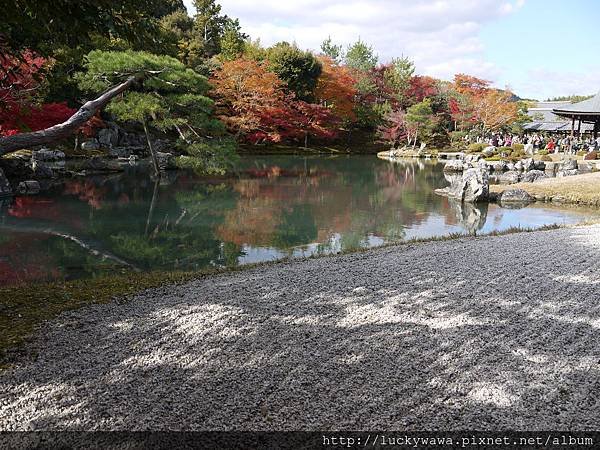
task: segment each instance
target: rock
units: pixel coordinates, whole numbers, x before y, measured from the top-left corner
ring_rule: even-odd
[[[490,147],[486,147],[481,153],[486,157],[490,157],[493,156],[496,152],[496,147],[492,146],[488,146]]]
[[[538,170],[532,170],[530,171],[525,173],[521,179],[522,182],[529,182],[531,183],[544,178],[548,178],[548,176],[544,171]]]
[[[482,159],[477,162],[475,167],[483,169],[487,171],[489,170],[489,167],[487,163],[484,159]]]
[[[174,169],[177,168],[174,157],[171,153],[156,152],[156,155],[158,160],[159,168],[162,170]]]
[[[31,179],[34,175],[30,158],[25,159],[21,158],[15,158],[11,156],[0,158],[0,168],[2,168],[5,174],[12,179],[16,180]]]
[[[494,171],[499,172],[505,171],[507,167],[507,163],[504,161],[493,161],[489,163],[490,168]]]
[[[513,170],[514,171],[509,171],[499,176],[499,181],[504,184],[514,184],[519,182],[519,176],[520,176],[518,172]]]
[[[527,158],[529,159],[522,160],[523,170],[527,172],[528,171],[535,170],[535,163],[533,159],[534,158]]]
[[[119,129],[110,127],[102,129],[98,132],[98,141],[100,146],[107,148],[111,148],[117,145],[119,140]]]
[[[500,197],[500,203],[529,203],[535,201],[535,200],[529,193],[522,189],[508,189],[503,192]]]
[[[123,167],[116,161],[103,158],[101,157],[96,156],[85,160],[80,168],[87,171],[110,172],[123,171]]]
[[[465,164],[463,161],[459,160],[451,160],[446,163],[443,169],[444,172],[461,172],[466,169],[465,168]]]
[[[533,165],[534,169],[533,170],[545,171],[546,167],[546,163],[545,162],[540,160],[538,161],[534,160]]]
[[[480,154],[474,153],[476,154],[469,154],[464,157],[464,162],[467,163],[475,163],[479,161],[479,160],[483,158],[484,157]]]
[[[576,160],[574,159],[570,159],[568,160],[562,161],[559,166],[559,171],[565,171],[576,170],[578,169],[578,165]]]
[[[12,190],[11,186],[2,169],[0,167],[0,198],[12,195]]]
[[[33,180],[30,180],[26,181],[20,182],[17,188],[18,193],[23,195],[28,194],[30,195],[39,193],[41,188],[40,187],[40,183],[37,181]]]
[[[37,179],[54,178],[55,174],[54,170],[47,165],[36,160],[33,160],[32,163],[33,177]]]
[[[81,143],[81,149],[85,151],[95,151],[100,149],[100,145],[97,139],[91,139],[85,141]]]
[[[598,152],[596,151],[591,151],[584,156],[584,160],[594,160],[598,159]]]
[[[515,171],[515,164],[511,162],[509,162],[508,164],[507,162],[506,169],[508,171]]]
[[[31,157],[32,160],[41,161],[60,161],[65,159],[65,153],[61,151],[55,150],[50,150],[46,148],[43,148],[37,151],[33,151]]]
[[[479,168],[472,168],[466,170],[463,174],[457,181],[447,188],[443,189],[439,189],[435,191],[437,194],[446,196],[457,199],[462,202],[473,203],[487,199],[489,195],[489,176],[487,171]]]
[[[580,174],[580,171],[576,169],[570,169],[568,170],[559,170],[556,175],[558,177],[564,177],[578,175]]]
[[[514,170],[519,171],[523,171],[524,165],[523,167],[523,162],[520,160],[516,162],[514,166]]]

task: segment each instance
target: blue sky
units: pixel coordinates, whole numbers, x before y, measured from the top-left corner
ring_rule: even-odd
[[[593,53],[600,48],[600,1],[585,0],[319,0],[220,0],[223,11],[230,16],[239,18],[245,32],[267,45],[283,40],[295,42],[302,47],[317,51],[321,41],[329,36],[346,46],[359,37],[374,46],[382,62],[403,54],[413,59],[419,73],[447,79],[460,71],[492,80],[497,87],[509,86],[521,97],[542,99],[559,95],[595,93],[600,90],[600,57]]]

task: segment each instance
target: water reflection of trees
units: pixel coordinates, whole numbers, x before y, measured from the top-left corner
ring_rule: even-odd
[[[256,159],[245,167],[240,167],[238,176],[227,179],[201,179],[182,172],[172,173],[168,183],[154,183],[146,174],[135,172],[111,176],[69,180],[63,187],[41,197],[17,197],[1,215],[8,225],[31,224],[81,237],[82,242],[91,242],[117,257],[112,260],[100,259],[85,248],[55,236],[33,235],[32,244],[16,257],[23,234],[9,232],[0,245],[0,257],[16,267],[35,266],[38,253],[47,255],[43,265],[61,269],[50,273],[46,277],[62,277],[66,274],[95,275],[118,268],[115,260],[120,258],[142,269],[194,269],[214,265],[236,265],[245,248],[269,248],[284,252],[311,244],[318,244],[318,250],[324,252],[366,246],[370,240],[396,241],[405,238],[406,228],[420,225],[433,213],[444,216],[446,223],[465,223],[466,229],[479,228],[485,221],[485,214],[480,214],[477,225],[470,212],[460,212],[444,198],[435,195],[432,189],[446,185],[442,172],[432,165],[419,162],[393,164],[370,157],[326,158],[269,157]],[[33,270],[32,278],[40,277]]]

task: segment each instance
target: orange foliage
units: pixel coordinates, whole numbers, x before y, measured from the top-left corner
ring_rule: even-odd
[[[266,109],[279,107],[285,98],[283,82],[273,73],[268,71],[264,64],[252,60],[238,59],[224,62],[222,68],[216,72],[212,81],[214,88],[213,92],[217,99],[217,110],[220,118],[231,129],[238,133],[249,133],[259,128],[261,124],[261,115]]]
[[[473,112],[475,120],[483,125],[485,129],[492,131],[497,131],[502,127],[516,121],[518,117],[518,106],[516,102],[512,101],[512,96],[511,92],[492,89],[483,94],[474,98],[473,105]]]
[[[342,119],[351,121],[355,120],[354,107],[354,101],[357,91],[355,87],[356,81],[347,67],[341,66],[337,64],[330,58],[322,56],[320,58],[323,68],[315,90],[315,96],[317,100],[327,106],[332,108],[334,114]]]
[[[511,92],[490,88],[490,82],[471,76],[463,74],[457,74],[454,78],[454,87],[457,92],[463,96],[461,107],[456,99],[451,106],[455,119],[460,116],[468,114],[473,122],[481,124],[484,128],[490,131],[497,131],[504,126],[514,122],[518,117],[518,105],[512,98],[513,94]]]

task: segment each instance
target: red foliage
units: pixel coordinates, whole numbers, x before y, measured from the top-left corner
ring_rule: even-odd
[[[385,124],[379,127],[378,128],[377,132],[380,142],[389,144],[393,147],[397,147],[408,138],[408,126],[406,120],[405,113],[400,110],[392,112],[385,117]]]
[[[434,78],[427,76],[413,76],[410,80],[407,95],[411,104],[421,103],[425,98],[432,97],[438,94],[437,82]]]
[[[20,58],[0,54],[0,72],[4,75],[0,81],[0,136],[9,136],[25,131],[36,131],[47,128],[67,120],[76,111],[63,103],[54,103],[38,105],[36,99],[37,92],[43,79],[43,68],[48,65],[48,61],[29,51],[25,51]]]
[[[213,80],[218,109],[221,113],[221,118],[228,126],[231,131],[242,136],[247,141],[253,143],[267,142],[300,141],[308,136],[326,139],[335,138],[340,120],[333,114],[332,110],[322,105],[312,104],[296,100],[294,96],[285,92],[284,85],[274,73],[268,71],[265,66],[254,61],[240,59],[224,63],[222,68],[216,73]]]

